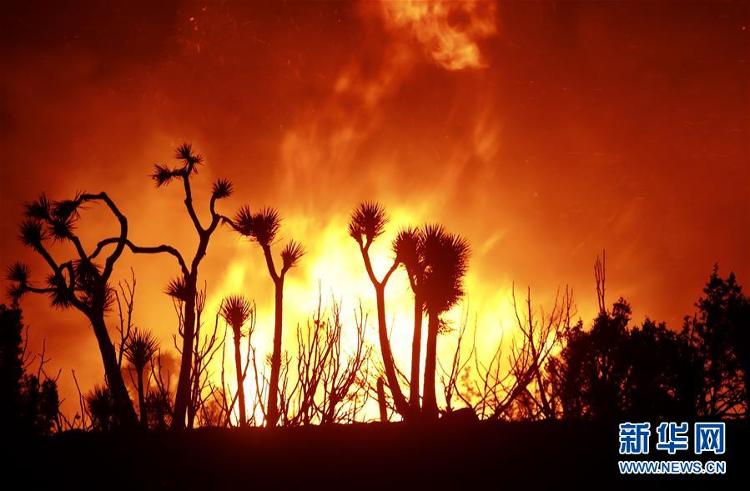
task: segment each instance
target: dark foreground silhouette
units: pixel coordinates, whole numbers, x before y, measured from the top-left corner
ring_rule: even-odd
[[[68,432],[24,443],[25,448],[13,455],[17,462],[5,473],[5,482],[23,482],[25,489],[67,489],[72,487],[106,489],[499,489],[537,489],[570,484],[607,483],[607,488],[624,488],[643,483],[687,489],[698,483],[718,489],[748,481],[749,429],[747,422],[727,423],[727,454],[698,458],[727,460],[726,476],[618,476],[618,447],[617,423],[551,422],[547,423],[459,422],[425,426],[381,423],[287,429],[201,429],[183,432],[156,432],[98,433]],[[673,459],[667,453],[654,451],[653,442],[649,459]],[[677,455],[675,459],[695,460],[691,450]]]

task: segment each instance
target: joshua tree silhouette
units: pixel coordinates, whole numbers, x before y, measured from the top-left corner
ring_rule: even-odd
[[[194,152],[191,145],[186,143],[177,148],[175,157],[181,162],[180,166],[173,168],[160,164],[155,164],[155,171],[151,176],[158,188],[164,186],[179,178],[183,184],[185,198],[184,202],[187,212],[199,238],[196,251],[189,267],[178,250],[168,245],[149,247],[138,246],[129,241],[125,242],[132,252],[149,254],[168,253],[176,258],[180,266],[181,276],[171,282],[166,292],[182,300],[184,309],[180,368],[175,398],[174,412],[172,424],[175,429],[185,428],[186,418],[191,399],[192,363],[196,329],[196,303],[199,265],[206,254],[211,237],[220,223],[228,220],[216,211],[216,201],[230,196],[234,190],[230,180],[218,179],[213,185],[209,206],[211,218],[209,225],[205,228],[198,217],[193,203],[191,183],[192,176],[196,174],[203,161],[203,157]],[[99,243],[98,250],[116,240],[108,239]]]
[[[401,390],[387,332],[384,293],[387,282],[400,263],[396,259],[382,279],[378,280],[372,267],[369,250],[374,240],[381,235],[388,220],[385,210],[381,204],[373,202],[363,202],[352,213],[349,224],[349,234],[358,244],[368,276],[375,290],[378,316],[378,333],[386,380],[392,394],[396,411],[404,418],[409,418],[409,405]]]
[[[248,206],[240,209],[232,223],[233,227],[241,234],[258,243],[263,252],[269,274],[273,281],[275,289],[275,319],[273,347],[267,406],[266,410],[267,426],[271,427],[275,426],[279,418],[279,407],[278,403],[279,381],[281,365],[283,324],[283,290],[285,276],[289,269],[295,266],[304,254],[304,250],[301,244],[293,240],[286,244],[280,254],[282,262],[281,270],[277,272],[272,253],[271,248],[280,227],[281,219],[277,210],[267,207],[256,213],[252,213]]]
[[[40,293],[49,295],[51,304],[57,308],[75,308],[87,317],[96,336],[104,367],[108,389],[113,401],[114,413],[122,426],[135,425],[137,419],[120,370],[116,353],[105,323],[105,313],[111,305],[113,298],[109,280],[127,242],[128,228],[127,219],[105,192],[95,194],[79,194],[72,199],[52,202],[44,195],[25,206],[26,219],[20,226],[20,239],[27,246],[31,248],[44,259],[51,271],[45,287],[36,287],[31,284],[29,268],[20,262],[10,267],[8,277],[14,284],[10,293],[16,304],[24,293]],[[119,237],[109,239],[109,243],[116,244],[114,250],[104,261],[103,266],[93,261],[101,251],[100,246],[89,256],[75,231],[80,218],[80,209],[91,203],[103,203],[118,221],[120,230]],[[71,243],[78,258],[58,263],[48,248],[49,241]]]
[[[241,361],[240,342],[245,333],[243,331],[243,327],[253,313],[254,308],[247,299],[238,295],[225,298],[222,304],[221,311],[222,316],[232,329],[233,334],[235,367],[237,382],[238,400],[240,420],[239,423],[242,428],[247,424],[245,396],[244,393],[244,372]],[[249,332],[248,337],[253,333]]]
[[[139,407],[141,425],[146,427],[148,422],[144,384],[144,371],[146,367],[158,350],[158,342],[148,331],[135,329],[128,339],[124,349],[124,354],[126,358],[132,365],[136,373],[136,377]]]
[[[420,260],[419,254],[422,237],[421,233],[417,228],[408,227],[400,231],[393,242],[393,250],[397,261],[405,267],[414,296],[414,326],[411,356],[410,391],[409,405],[414,415],[420,411],[420,369],[422,334],[422,324],[424,312],[424,300],[422,290],[422,285],[424,281],[424,262]]]
[[[425,363],[423,409],[426,416],[437,417],[438,412],[435,389],[437,338],[441,324],[440,316],[456,304],[464,294],[463,279],[468,268],[469,244],[459,236],[446,232],[441,225],[428,225],[423,228],[418,250],[424,273],[422,288],[426,309],[428,313],[428,327]]]

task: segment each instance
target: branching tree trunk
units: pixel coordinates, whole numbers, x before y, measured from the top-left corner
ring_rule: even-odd
[[[420,377],[422,334],[422,326],[425,306],[424,301],[424,295],[422,291],[425,273],[424,268],[424,262],[420,260],[420,244],[422,236],[420,230],[413,228],[407,228],[401,230],[393,242],[393,249],[397,261],[405,267],[414,296],[414,325],[411,354],[410,395],[409,402],[412,413],[416,415],[420,412]]]
[[[120,257],[127,243],[128,223],[126,218],[105,192],[95,194],[81,194],[70,200],[51,202],[43,195],[37,200],[27,205],[25,212],[27,219],[22,223],[20,237],[23,243],[39,254],[49,266],[51,273],[45,287],[35,287],[30,283],[28,267],[19,263],[10,268],[9,279],[15,283],[10,292],[16,303],[25,292],[48,294],[54,306],[66,308],[72,307],[84,314],[89,321],[96,337],[104,368],[109,392],[112,396],[115,414],[120,425],[131,426],[137,422],[134,408],[127,391],[120,369],[117,353],[109,335],[105,322],[105,313],[112,303],[113,296],[109,282],[116,262]],[[116,246],[102,266],[93,262],[93,256],[88,255],[75,231],[80,216],[78,211],[87,203],[103,203],[118,221],[120,230],[119,236],[110,240]],[[78,258],[60,263],[55,260],[46,245],[50,239],[71,244]]]
[[[423,413],[429,418],[436,418],[438,414],[436,391],[437,340],[441,324],[440,316],[452,308],[463,296],[463,279],[468,267],[469,245],[463,238],[446,232],[441,225],[428,225],[423,228],[419,245],[419,256],[423,266],[424,275],[422,288],[425,296],[425,302],[428,314],[428,325],[424,380]]]
[[[394,241],[393,247],[397,262],[405,266],[415,298],[414,309],[414,335],[412,343],[411,406],[413,410],[419,410],[419,374],[423,311],[427,310],[428,322],[422,404],[422,414],[429,418],[438,418],[438,409],[436,395],[437,341],[442,322],[441,315],[451,309],[463,295],[463,278],[467,270],[468,264],[469,247],[467,242],[459,236],[447,233],[440,225],[428,225],[418,229],[407,228],[401,231]]]
[[[279,383],[281,370],[282,358],[283,317],[283,295],[284,281],[287,271],[296,265],[304,254],[304,248],[292,239],[281,251],[282,266],[279,272],[276,268],[271,250],[271,246],[275,239],[279,229],[281,220],[277,210],[270,208],[265,208],[256,213],[252,213],[248,207],[243,207],[237,214],[234,220],[230,222],[234,229],[243,235],[258,243],[262,249],[269,274],[273,282],[275,291],[273,349],[271,359],[271,369],[266,410],[266,425],[272,427],[276,425],[279,419]]]
[[[217,180],[213,185],[209,208],[211,218],[208,226],[203,226],[197,214],[193,203],[191,183],[192,176],[197,173],[197,168],[204,161],[201,156],[193,152],[191,145],[183,144],[177,149],[176,157],[183,165],[173,168],[157,164],[151,177],[159,188],[175,179],[182,180],[185,207],[198,236],[197,249],[189,267],[176,249],[167,245],[148,247],[137,246],[128,240],[126,243],[133,253],[143,253],[147,254],[166,253],[173,255],[178,261],[181,269],[181,275],[179,280],[180,298],[184,302],[183,327],[180,368],[175,396],[174,413],[172,421],[173,428],[180,429],[185,427],[187,414],[191,399],[192,371],[196,324],[196,299],[198,291],[199,266],[206,254],[210,240],[218,225],[228,220],[218,213],[215,207],[217,200],[229,197],[233,191],[232,184],[226,180]],[[99,243],[97,251],[114,241],[112,238]]]
[[[368,276],[374,288],[376,296],[376,305],[378,316],[378,334],[380,347],[387,384],[392,395],[396,411],[405,419],[410,418],[410,406],[401,389],[398,378],[397,371],[388,336],[385,305],[385,288],[389,279],[400,263],[397,258],[380,281],[378,280],[372,267],[369,250],[374,240],[383,233],[387,218],[385,211],[379,203],[366,203],[359,205],[352,214],[349,225],[349,234],[358,244]]]

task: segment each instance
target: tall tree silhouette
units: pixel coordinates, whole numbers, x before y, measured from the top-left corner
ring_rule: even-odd
[[[304,254],[304,250],[301,244],[292,240],[285,245],[280,253],[282,264],[279,272],[276,268],[273,257],[271,247],[280,228],[281,220],[277,210],[267,207],[256,213],[252,213],[249,207],[244,207],[239,210],[232,223],[234,227],[239,233],[257,243],[262,248],[268,271],[275,286],[275,317],[273,347],[269,385],[268,399],[266,411],[267,425],[271,427],[275,426],[279,418],[279,407],[278,403],[279,389],[279,380],[281,365],[283,325],[283,296],[284,280],[287,272],[296,265]]]
[[[748,338],[750,330],[750,300],[744,293],[734,274],[730,273],[726,279],[719,276],[718,266],[715,266],[703,290],[703,295],[696,304],[697,312],[691,317],[686,317],[683,329],[683,333],[697,352],[701,369],[701,386],[699,400],[699,414],[703,416],[715,417],[742,413],[743,407],[746,415],[749,402],[748,390],[749,374],[750,367]]]
[[[417,414],[420,409],[420,391],[422,328],[425,305],[424,304],[424,296],[422,291],[425,271],[424,262],[420,260],[419,254],[422,235],[418,229],[409,227],[401,230],[393,242],[393,250],[397,261],[405,267],[414,296],[414,325],[411,354],[410,393],[409,402],[412,413]]]
[[[148,418],[144,382],[144,371],[146,367],[151,361],[158,349],[158,343],[150,332],[139,329],[135,329],[128,338],[124,348],[124,356],[129,361],[136,373],[136,385],[138,397],[141,426],[147,427],[148,423]]]
[[[30,279],[29,268],[19,263],[10,268],[9,278],[14,284],[9,293],[17,300],[26,293],[39,293],[48,295],[53,306],[57,308],[74,308],[84,314],[89,321],[96,337],[116,415],[121,425],[127,426],[137,424],[135,411],[129,396],[120,370],[116,353],[105,322],[105,315],[112,303],[112,289],[109,283],[116,261],[120,258],[128,240],[128,220],[105,192],[95,194],[80,193],[72,199],[52,202],[44,195],[25,206],[26,219],[20,226],[20,238],[23,244],[29,247],[42,257],[50,270],[45,286],[35,286]],[[80,211],[86,204],[103,204],[116,219],[119,225],[119,236],[110,240],[115,246],[110,255],[105,258],[103,265],[93,261],[101,251],[99,247],[91,254],[87,253],[76,231],[80,217]],[[49,241],[70,244],[75,251],[76,259],[57,261],[48,247]]]
[[[446,232],[441,225],[428,225],[423,228],[419,251],[424,270],[423,287],[424,300],[428,316],[428,326],[425,361],[423,412],[427,417],[437,417],[438,413],[435,382],[437,361],[437,339],[442,323],[440,316],[454,306],[464,294],[463,279],[468,268],[469,244],[459,236]]]
[[[385,288],[389,279],[400,263],[397,258],[379,281],[372,267],[370,255],[370,248],[375,239],[382,235],[388,219],[385,210],[381,204],[373,202],[363,202],[351,214],[348,230],[350,235],[358,244],[364,263],[366,271],[375,291],[378,317],[378,335],[386,381],[392,395],[396,411],[404,418],[408,418],[410,414],[410,407],[401,389],[387,331],[385,304]]]
[[[562,358],[565,362],[562,392],[562,409],[568,416],[598,419],[611,419],[621,414],[622,406],[620,399],[629,369],[627,358],[624,353],[628,338],[627,326],[630,321],[632,309],[623,298],[614,303],[610,311],[602,310],[597,316],[590,330],[586,331],[581,328],[576,328],[572,331],[562,354]]]
[[[253,313],[253,308],[249,301],[241,296],[238,295],[225,298],[221,308],[221,315],[232,329],[234,346],[234,355],[237,384],[240,426],[243,427],[247,424],[245,394],[244,393],[244,372],[241,359],[241,340],[244,335],[243,329],[244,325]]]
[[[216,211],[216,202],[230,196],[234,190],[230,180],[220,179],[214,182],[209,202],[210,222],[205,227],[198,216],[193,202],[191,180],[198,172],[198,168],[203,162],[203,157],[195,152],[190,144],[185,143],[177,148],[175,158],[182,164],[174,168],[156,163],[152,178],[158,187],[164,187],[176,179],[182,182],[184,193],[184,204],[189,217],[198,237],[198,243],[193,258],[188,266],[180,252],[170,245],[149,246],[145,247],[136,245],[130,241],[124,242],[133,253],[144,254],[166,253],[175,257],[180,267],[180,277],[168,287],[179,286],[181,296],[183,301],[181,361],[175,397],[174,412],[172,423],[173,429],[185,428],[187,411],[191,400],[192,369],[196,329],[196,302],[198,294],[198,276],[200,263],[206,255],[211,237],[221,223],[227,219]],[[99,242],[98,250],[112,243],[114,238]]]

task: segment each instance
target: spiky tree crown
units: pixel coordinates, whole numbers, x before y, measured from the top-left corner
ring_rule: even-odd
[[[28,282],[30,276],[30,272],[29,267],[25,264],[20,262],[16,262],[7,268],[6,280],[18,283],[25,286]]]
[[[244,297],[240,295],[232,295],[224,299],[220,311],[221,315],[232,328],[236,337],[238,338],[243,336],[242,328],[253,313],[253,307],[249,301]]]
[[[291,240],[283,249],[281,252],[281,256],[284,270],[287,270],[297,265],[299,261],[305,253],[304,248],[301,243]]]
[[[187,302],[194,293],[191,290],[189,286],[183,277],[178,277],[171,280],[170,281],[165,289],[165,293],[170,296],[174,298],[183,302]]]
[[[70,307],[76,300],[90,308],[95,307],[94,302],[101,302],[101,306],[105,311],[110,308],[113,300],[111,288],[105,284],[102,292],[101,288],[101,266],[89,260],[76,260],[68,264],[67,268],[49,274],[46,279],[46,287],[52,306],[61,309]],[[8,290],[8,295],[16,302],[31,289],[30,280],[30,271],[27,265],[18,262],[7,268],[6,279],[12,283]],[[71,281],[70,274],[74,280]]]
[[[9,296],[14,304],[17,304],[22,296],[27,292],[28,284],[30,276],[30,269],[25,263],[17,262],[7,267],[6,279],[11,283],[7,291],[8,296]]]
[[[243,235],[250,238],[259,244],[264,247],[268,247],[275,239],[279,229],[281,220],[278,211],[273,208],[267,207],[255,213],[251,212],[250,208],[246,206],[240,209],[236,215],[234,221],[236,230]]]
[[[349,224],[349,234],[359,243],[367,242],[369,243],[384,233],[384,228],[388,220],[384,207],[380,203],[374,202],[362,202],[352,213]]]
[[[163,164],[154,164],[154,172],[150,175],[158,187],[168,184],[174,177],[187,177],[198,172],[198,167],[203,161],[203,156],[193,152],[192,145],[188,143],[184,143],[176,149],[175,158],[179,160],[183,163],[182,167],[172,168]]]
[[[212,192],[212,196],[216,199],[221,199],[229,197],[233,191],[233,187],[232,183],[228,180],[224,179],[218,179],[213,185]]]
[[[158,350],[158,343],[151,333],[147,331],[139,329],[135,329],[126,343],[124,349],[124,354],[127,360],[140,372],[149,363]]]
[[[416,268],[419,262],[419,250],[421,239],[421,234],[419,229],[408,227],[400,230],[393,242],[392,248],[397,260],[408,269],[412,269]]]
[[[198,154],[193,152],[192,144],[188,143],[183,143],[178,147],[176,151],[175,158],[182,161],[191,172],[195,167],[203,162],[203,157]]]
[[[41,248],[43,242],[50,238],[56,241],[69,240],[73,238],[75,227],[79,218],[79,210],[83,202],[81,193],[77,193],[74,199],[51,202],[43,193],[37,200],[26,203],[24,212],[26,219],[21,223],[19,238],[24,244],[37,250]]]
[[[463,280],[468,268],[469,246],[466,240],[457,235],[446,232],[442,226],[436,225],[428,225],[423,228],[419,248],[419,254],[424,270],[423,286],[426,304],[429,309],[440,313],[448,310],[456,304],[464,294]]]

